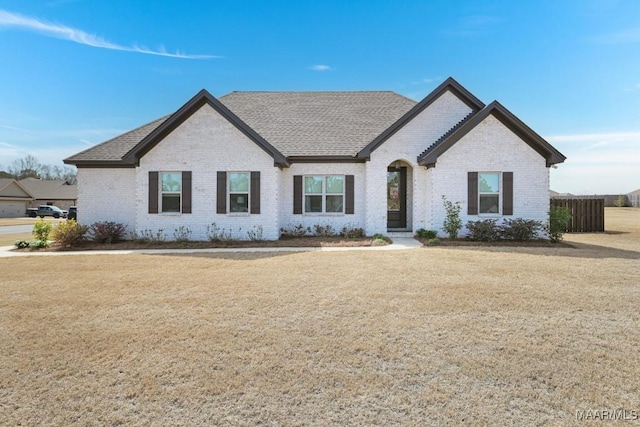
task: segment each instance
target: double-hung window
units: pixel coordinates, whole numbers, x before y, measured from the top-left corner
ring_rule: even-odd
[[[161,212],[181,212],[182,182],[182,172],[160,172],[161,182]]]
[[[345,178],[344,175],[329,175],[325,176],[304,176],[304,201],[305,213],[344,213]]]
[[[228,172],[228,189],[229,211],[231,213],[249,213],[250,185],[250,172]]]
[[[478,172],[478,193],[479,201],[478,205],[480,214],[499,214],[500,200],[500,172]]]

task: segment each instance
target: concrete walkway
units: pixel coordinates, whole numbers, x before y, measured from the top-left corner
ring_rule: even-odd
[[[196,249],[152,249],[130,250],[107,250],[42,252],[38,251],[14,251],[14,246],[8,246],[0,247],[0,258],[32,256],[60,256],[83,255],[112,255],[135,254],[163,254],[216,253],[237,253],[268,252],[314,252],[367,251],[387,251],[413,249],[422,247],[421,243],[413,238],[405,237],[394,237],[391,245],[382,246],[360,247],[284,247],[240,248],[218,248]]]

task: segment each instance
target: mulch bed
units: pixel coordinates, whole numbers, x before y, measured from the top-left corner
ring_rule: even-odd
[[[54,251],[77,251],[100,250],[125,250],[148,249],[196,249],[219,248],[267,248],[271,247],[275,248],[284,247],[357,247],[382,246],[390,244],[390,239],[383,245],[369,237],[357,238],[331,237],[288,237],[275,241],[242,241],[238,240],[222,241],[189,241],[185,242],[165,241],[159,241],[145,242],[126,240],[110,244],[87,242],[79,246],[71,248],[63,248],[55,245],[45,250]]]
[[[439,239],[439,244],[430,244],[429,239],[417,237],[414,237],[425,246],[468,247],[475,247],[479,246],[484,247],[533,247],[556,248],[574,248],[574,246],[565,242],[554,243],[548,240],[543,239],[539,239],[527,241],[518,241],[502,240],[490,242],[476,241],[465,239]]]

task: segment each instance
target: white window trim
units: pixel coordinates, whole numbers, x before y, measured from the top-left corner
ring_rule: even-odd
[[[183,199],[182,192],[182,171],[159,171],[159,186],[158,184],[159,195],[158,204],[159,202],[158,213],[161,215],[171,216],[182,215],[182,203]],[[163,191],[162,186],[162,178],[163,174],[178,174],[180,177],[180,191],[176,192],[172,191]],[[163,211],[163,194],[179,194],[179,211]]]
[[[251,208],[251,171],[227,171],[226,193],[227,211],[227,215],[232,216],[250,216]],[[231,194],[230,186],[231,174],[248,174],[248,189],[246,193],[247,201],[247,212],[231,212]],[[237,192],[237,191],[232,194],[243,194],[246,192]]]
[[[478,196],[477,204],[478,208],[478,216],[487,217],[498,217],[502,216],[502,205],[503,193],[502,172],[498,171],[478,171],[478,186],[477,190]],[[481,195],[495,195],[495,192],[480,192],[480,178],[482,174],[498,174],[498,193],[497,191],[498,199],[498,212],[494,213],[482,213],[481,210],[481,202],[480,204]]]
[[[308,174],[303,176],[303,181],[302,186],[303,192],[302,197],[303,211],[303,215],[310,216],[344,216],[345,214],[346,193],[345,189],[346,183],[346,175],[340,174]],[[331,176],[342,177],[343,181],[343,188],[342,193],[327,193],[326,188],[326,178]],[[342,212],[326,212],[326,196],[338,196],[341,195],[343,200],[342,205]],[[306,195],[313,196],[322,196],[322,212],[306,212]],[[306,193],[306,177],[322,177],[322,193]]]

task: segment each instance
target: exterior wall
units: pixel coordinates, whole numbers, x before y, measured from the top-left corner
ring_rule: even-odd
[[[366,231],[369,235],[377,233],[385,234],[387,230],[387,216],[386,195],[387,167],[396,160],[401,160],[409,166],[407,180],[407,228],[414,231],[420,228],[427,228],[428,208],[434,200],[427,197],[428,176],[429,172],[422,167],[418,166],[416,162],[418,155],[470,113],[471,109],[456,96],[448,91],[439,98],[374,151],[366,165],[366,191],[367,195],[366,224]]]
[[[467,172],[473,171],[486,172],[513,172],[513,215],[506,218],[523,218],[546,222],[549,208],[549,172],[543,157],[513,133],[494,117],[491,115],[438,158],[435,168],[429,170],[432,186],[427,197],[434,202],[431,206],[431,220],[427,228],[438,230],[443,237],[442,226],[445,216],[445,211],[442,201],[443,194],[452,202],[461,202],[461,217],[463,224],[486,218],[503,218],[499,215],[467,215]],[[464,226],[460,234],[466,233]]]
[[[314,228],[314,225],[325,225],[330,223],[337,232],[341,231],[343,227],[360,228],[365,228],[366,198],[367,198],[365,180],[366,182],[365,163],[295,163],[280,173],[280,186],[281,202],[279,208],[279,228],[291,228],[297,225]],[[294,175],[354,175],[354,214],[322,214],[318,213],[308,214],[293,214],[293,179]]]
[[[140,165],[135,171],[135,217],[136,231],[140,233],[148,231],[154,234],[162,230],[166,239],[173,240],[177,227],[188,227],[192,233],[190,240],[207,240],[207,227],[214,224],[237,239],[248,239],[247,231],[257,231],[261,226],[263,239],[275,239],[279,238],[278,217],[279,195],[279,169],[275,167],[273,158],[206,104],[140,159]],[[261,191],[261,214],[216,214],[217,171],[237,171],[241,172],[260,171]],[[192,214],[173,213],[148,214],[148,175],[149,171],[192,171]]]
[[[135,172],[133,168],[78,168],[78,197],[77,201],[78,211],[77,221],[81,224],[90,225],[98,221],[111,221],[125,224],[127,232],[133,231],[135,226],[135,200],[136,196],[135,183]]]

